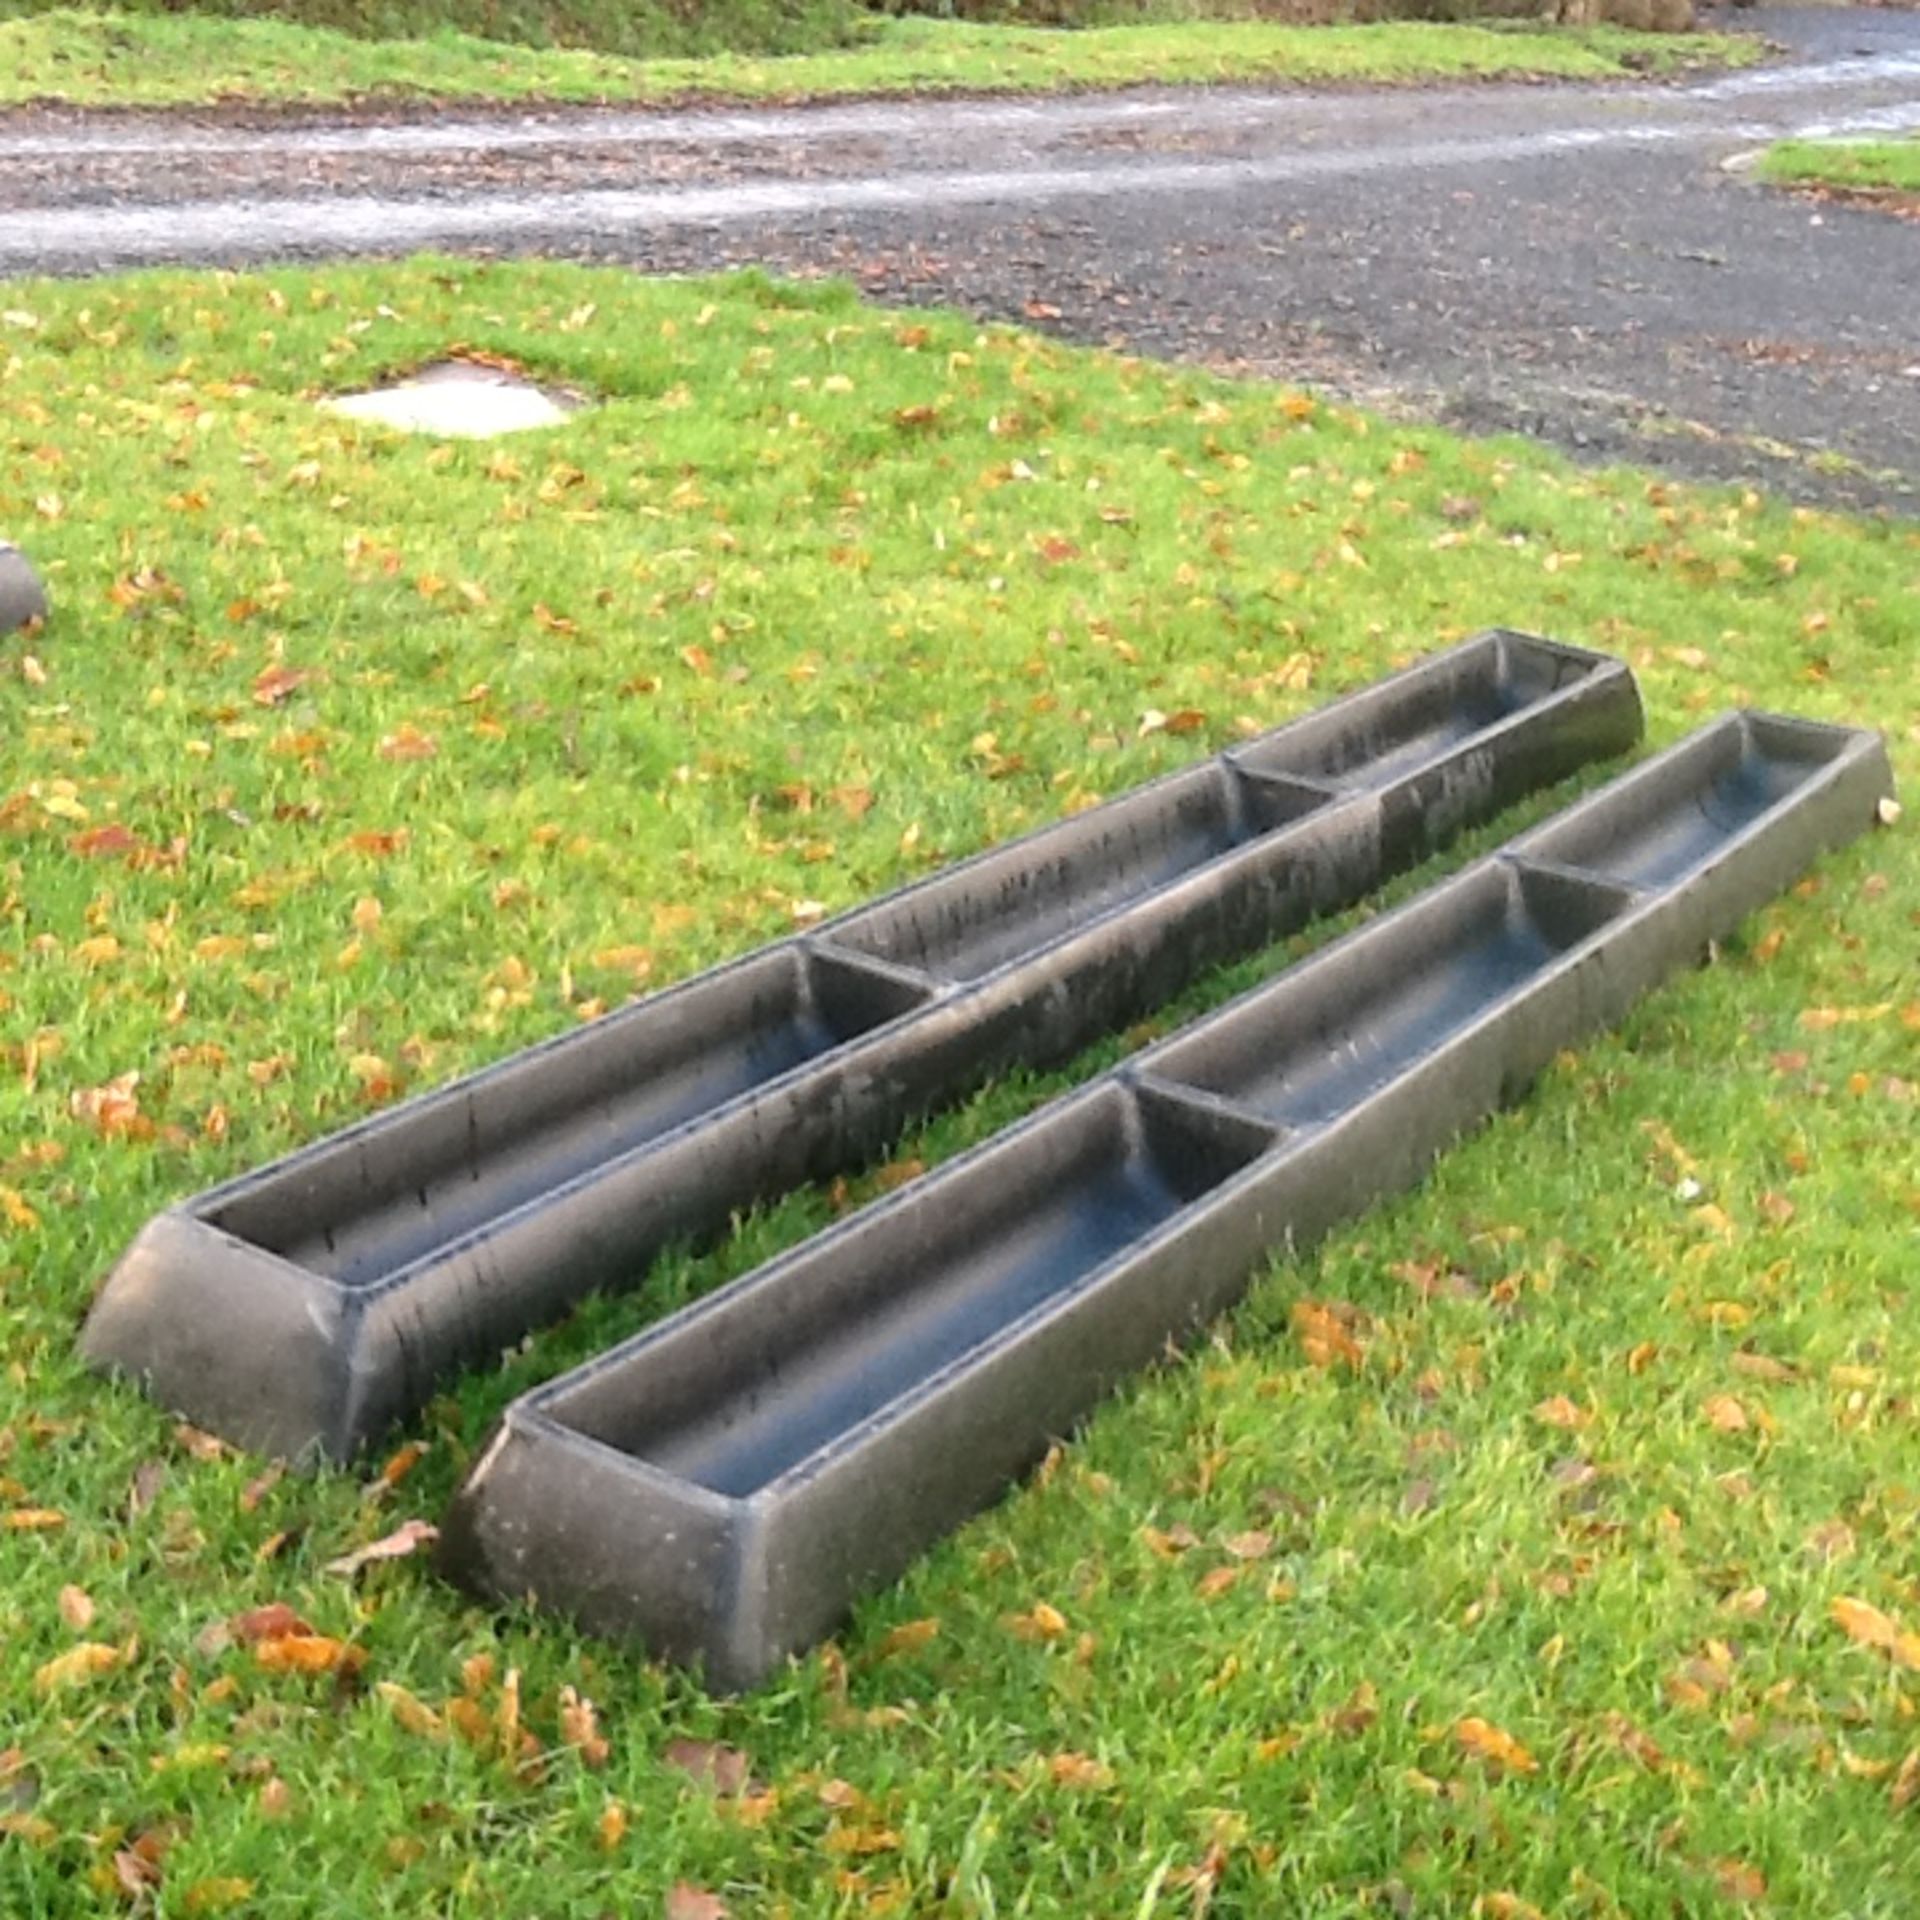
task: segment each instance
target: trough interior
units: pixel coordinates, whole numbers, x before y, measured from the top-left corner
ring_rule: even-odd
[[[1323,962],[1251,999],[1240,1011],[1215,1020],[1188,1047],[1175,1046],[1155,1059],[1156,1075],[1227,1097],[1275,1122],[1294,1128],[1324,1124],[1367,1098],[1625,909],[1626,897],[1609,888],[1554,873],[1499,865],[1469,876],[1430,902],[1333,950]]]
[[[1740,715],[1707,732],[1661,770],[1662,777],[1634,783],[1527,843],[1530,854],[1589,871],[1621,884],[1662,888],[1680,880],[1837,758],[1847,747],[1845,736],[1760,716]]]
[[[1247,767],[1373,789],[1405,776],[1514,714],[1543,702],[1567,685],[1591,677],[1595,662],[1521,636],[1497,634],[1369,695],[1362,695],[1286,729],[1279,737],[1239,756]]]
[[[389,1124],[377,1125],[277,1169],[206,1216],[221,1229],[350,1286],[370,1285],[546,1192],[913,1009],[931,991],[853,962],[788,945],[651,999],[492,1071],[396,1110]]]
[[[1084,815],[911,889],[903,896],[834,924],[830,937],[839,945],[963,984],[1038,951],[1088,922],[1157,891],[1240,845],[1290,825],[1328,803],[1332,795],[1292,780],[1242,776],[1216,761]]]
[[[904,1205],[882,1210],[755,1283],[719,1297],[588,1372],[542,1408],[566,1424],[718,1494],[747,1496],[805,1461],[1044,1302],[1059,1295],[1245,1166],[1272,1142],[1266,1130],[1112,1087]]]

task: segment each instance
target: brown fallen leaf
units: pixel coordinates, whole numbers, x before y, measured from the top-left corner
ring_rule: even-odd
[[[409,1556],[439,1539],[439,1528],[421,1519],[409,1519],[387,1535],[327,1562],[323,1570],[328,1573],[351,1579],[367,1565]]]
[[[266,1639],[310,1635],[315,1631],[293,1608],[283,1602],[274,1602],[235,1614],[224,1623],[228,1637],[242,1645],[252,1645]]]
[[[1889,1791],[1889,1801],[1891,1812],[1900,1813],[1920,1799],[1920,1746],[1909,1751],[1899,1768]]]
[[[679,1881],[668,1891],[664,1909],[664,1920],[728,1920],[729,1910],[724,1901],[709,1891],[684,1881]]]
[[[270,1491],[280,1482],[286,1471],[284,1463],[276,1461],[272,1463],[260,1474],[248,1483],[239,1496],[238,1504],[243,1512],[253,1512]]]
[[[283,702],[307,680],[307,674],[303,671],[281,664],[266,669],[257,676],[253,684],[252,697],[255,703],[264,707],[273,707]]]
[[[121,1664],[123,1656],[121,1648],[101,1642],[82,1642],[42,1665],[34,1675],[34,1687],[37,1692],[45,1694],[88,1683]]]
[[[567,1684],[559,1692],[559,1718],[562,1741],[579,1753],[583,1765],[590,1769],[597,1769],[605,1765],[610,1756],[610,1744],[600,1732],[597,1711],[592,1701]]]
[[[94,1602],[84,1589],[75,1584],[66,1584],[60,1590],[57,1604],[62,1621],[72,1630],[81,1631],[92,1624],[96,1611]]]
[[[676,1738],[663,1749],[660,1757],[664,1764],[684,1773],[718,1797],[728,1798],[740,1795],[748,1787],[751,1765],[750,1756],[743,1750],[721,1744],[685,1738]]]
[[[18,1508],[8,1511],[3,1518],[5,1530],[18,1532],[58,1530],[66,1525],[66,1516],[61,1511],[45,1508]]]

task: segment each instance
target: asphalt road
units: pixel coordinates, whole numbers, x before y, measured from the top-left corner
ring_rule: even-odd
[[[1920,126],[1920,14],[1823,9],[1742,16],[1794,53],[1770,68],[1687,85],[1485,86],[1394,92],[1229,91],[698,114],[595,113],[472,120],[227,123],[58,114],[0,116],[0,273],[75,272],[169,260],[233,263],[438,248],[556,253],[679,270],[748,262],[851,274],[876,298],[959,304],[1080,338],[1313,384],[1474,430],[1521,429],[1593,458],[1623,457],[1826,502],[1913,513],[1920,502],[1920,223],[1767,191],[1726,163],[1783,132]]]

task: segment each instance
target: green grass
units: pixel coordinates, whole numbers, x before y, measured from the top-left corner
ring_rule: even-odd
[[[1042,90],[1245,81],[1409,83],[1426,79],[1540,76],[1593,80],[1750,60],[1759,44],[1750,37],[1411,23],[1319,28],[1208,21],[1061,31],[908,19],[867,21],[854,46],[767,59],[741,54],[638,60],[585,51],[535,50],[446,33],[424,40],[371,41],[267,19],[225,20],[189,14],[157,17],[70,11],[0,22],[0,106],[56,101],[85,106],[154,107],[237,101],[309,106],[358,100],[656,101],[695,97],[779,99],[871,94]]]
[[[1290,715],[1481,624],[1503,621],[1622,651],[1640,669],[1656,742],[1744,699],[1886,728],[1906,787],[1920,780],[1920,535],[1428,431],[941,317],[875,313],[843,289],[430,262],[399,268],[11,285],[0,299],[0,523],[39,556],[59,607],[51,630],[0,644],[0,1700],[0,1912],[402,1916],[658,1914],[682,1879],[745,1915],[1906,1914],[1916,1853],[1920,1681],[1834,1623],[1840,1596],[1920,1628],[1916,839],[1905,825],[1842,854],[1447,1158],[1425,1187],[1272,1271],[1215,1339],[1120,1393],[1045,1474],[860,1607],[835,1649],[734,1704],[550,1618],[492,1617],[408,1559],[341,1580],[326,1561],[440,1505],[509,1393],[822,1225],[837,1203],[804,1193],[442,1397],[410,1433],[428,1451],[390,1491],[366,1468],[272,1482],[77,1365],[73,1335],[96,1279],[154,1209],[417,1088]],[[320,415],[309,403],[459,343],[514,358],[603,401],[562,428],[492,445],[434,445]],[[269,1671],[210,1629],[275,1601],[363,1652],[356,1682]],[[899,1150],[932,1163],[1114,1056],[1111,1045],[1069,1074],[1001,1086]],[[661,1757],[676,1738],[743,1748],[761,1792],[718,1802]],[[1314,1366],[1289,1318],[1303,1297],[1349,1313],[1358,1364]],[[478,1731],[509,1718],[508,1672],[545,1766],[516,1771],[507,1736],[439,1738],[407,1696]],[[560,1734],[560,1689],[590,1695],[612,1752],[595,1769]],[[1206,983],[1168,1021],[1283,963],[1284,952]],[[1141,729],[1153,709],[1204,715],[1193,733]],[[1015,1630],[1042,1601],[1066,1622],[1054,1639]]]
[[[1761,157],[1760,176],[1780,183],[1910,195],[1920,193],[1920,135],[1884,140],[1790,140],[1776,143]]]

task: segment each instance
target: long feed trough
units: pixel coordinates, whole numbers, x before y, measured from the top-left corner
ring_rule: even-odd
[[[964,1156],[606,1354],[514,1402],[456,1498],[441,1548],[450,1572],[487,1596],[542,1601],[740,1690],[833,1628],[857,1593],[896,1575],[928,1544],[992,1499],[1120,1379],[1234,1301],[1258,1266],[1416,1180],[1448,1141],[1520,1093],[1560,1048],[1608,1023],[1815,860],[1868,828],[1892,778],[1878,736],[1771,716],[1731,714],[1475,865]]]
[[[378,1115],[156,1216],[107,1279],[84,1330],[85,1353],[218,1434],[266,1452],[344,1456],[417,1409],[448,1374],[498,1353],[593,1292],[631,1286],[669,1243],[711,1239],[743,1208],[867,1163],[908,1125],[1013,1065],[1048,1066],[1161,1003],[1206,970],[1350,904],[1469,825],[1641,737],[1638,688],[1618,660],[1517,634],[1493,631],[1245,744]]]

